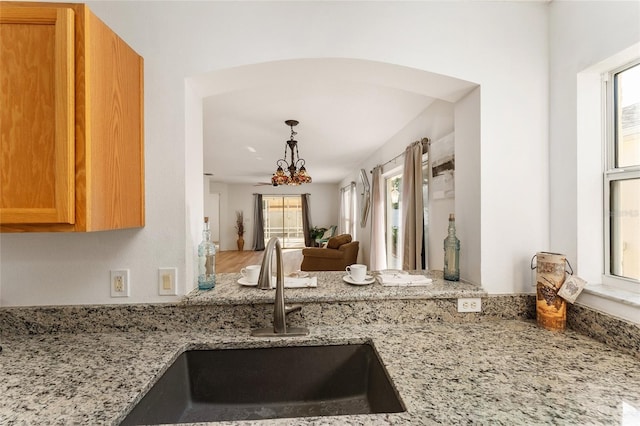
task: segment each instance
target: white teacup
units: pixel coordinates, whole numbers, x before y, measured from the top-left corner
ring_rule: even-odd
[[[249,265],[243,268],[242,268],[240,272],[243,277],[247,282],[252,283],[257,283],[259,276],[261,265]]]
[[[354,265],[346,266],[346,270],[353,281],[357,282],[361,282],[365,280],[367,271],[367,266],[363,264],[352,264]]]

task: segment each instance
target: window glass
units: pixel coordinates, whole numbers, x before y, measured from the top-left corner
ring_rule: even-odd
[[[615,167],[619,168],[637,165],[640,165],[640,64],[639,64],[615,74],[615,113],[616,117],[615,136]]]
[[[401,225],[402,186],[402,174],[397,174],[386,179],[386,241],[387,263],[388,268],[393,269],[402,269],[403,260],[402,253],[402,241],[403,237]]]
[[[606,245],[605,268],[606,281],[626,288],[629,280],[638,283],[640,279],[640,123],[640,62],[636,61],[610,73],[608,81],[613,81],[612,85],[606,84],[610,109],[607,116],[607,127],[610,131],[607,141],[607,168],[604,175],[605,193],[605,222]]]
[[[342,189],[341,208],[341,232],[350,234],[353,240],[356,240],[356,218],[355,214],[356,196],[356,188],[354,183]]]
[[[610,271],[612,275],[640,280],[640,179],[613,180],[610,185]]]
[[[263,196],[263,211],[264,229],[265,245],[271,237],[278,237],[283,248],[299,248],[305,246],[302,219],[302,209],[301,198],[298,194],[294,196]]]

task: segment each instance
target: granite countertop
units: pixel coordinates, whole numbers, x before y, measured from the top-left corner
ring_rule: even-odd
[[[272,317],[273,291],[238,285],[239,274],[219,274],[216,289],[206,292],[194,291],[177,305],[149,305],[30,308],[0,310],[1,337],[0,370],[0,424],[118,424],[179,355],[189,349],[218,349],[302,345],[322,345],[371,342],[376,348],[406,408],[404,413],[268,420],[262,424],[428,424],[453,423],[530,424],[621,424],[625,419],[640,424],[640,360],[635,352],[625,353],[571,330],[558,334],[541,329],[532,321],[501,318],[505,308],[520,309],[514,298],[485,298],[486,292],[472,283],[443,281],[439,272],[420,272],[434,279],[432,285],[416,287],[351,286],[342,281],[343,272],[317,272],[318,288],[286,289],[286,302],[304,303],[303,311],[289,316],[288,323],[309,326],[309,336],[280,338],[251,338],[250,328],[267,325]],[[483,314],[458,314],[454,306],[456,297],[483,297]],[[221,424],[256,424],[252,422],[225,422]]]
[[[624,416],[638,415],[640,408],[640,361],[575,332],[555,333],[546,331],[527,321],[502,320],[469,324],[435,323],[397,326],[382,325],[313,327],[309,336],[277,339],[251,338],[247,329],[181,333],[151,332],[56,334],[7,336],[2,343],[4,350],[0,355],[0,424],[118,424],[143,394],[180,353],[187,349],[226,348],[357,343],[371,341],[379,353],[407,409],[405,413],[295,419],[296,424],[340,423],[345,424],[395,424],[480,423],[503,424],[621,424]],[[291,424],[291,419],[264,421],[264,424]],[[226,422],[226,424],[256,424],[252,422]]]
[[[401,286],[395,287],[383,286],[378,282],[368,285],[351,285],[342,280],[345,272],[322,272],[309,272],[309,277],[317,277],[317,288],[287,288],[285,292],[287,303],[324,302],[334,302],[380,300],[440,299],[464,297],[483,297],[487,295],[486,291],[476,284],[463,281],[444,281],[442,271],[407,271],[411,274],[425,276],[434,280],[431,284],[413,287]],[[224,273],[216,275],[217,283],[215,289],[208,291],[195,290],[186,296],[182,303],[190,305],[209,304],[273,303],[274,291],[262,290],[254,286],[246,286],[238,284],[238,280],[243,277],[238,273]]]

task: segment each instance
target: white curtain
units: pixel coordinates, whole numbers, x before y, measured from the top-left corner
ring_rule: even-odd
[[[335,235],[341,234],[345,232],[345,228],[346,214],[347,207],[345,204],[345,198],[344,189],[346,188],[341,188],[340,191],[340,195],[339,216],[339,220],[337,230],[337,234]]]
[[[382,166],[376,166],[373,170],[371,198],[371,244],[369,264],[370,270],[382,270],[387,269],[385,230],[385,186],[382,174]]]
[[[417,141],[408,146],[405,152],[403,175],[403,183],[402,200],[403,206],[402,213],[403,217],[402,224],[402,229],[404,230],[403,253],[403,270],[416,270],[424,268],[424,219],[423,196],[423,182],[422,163],[423,145],[421,141]]]

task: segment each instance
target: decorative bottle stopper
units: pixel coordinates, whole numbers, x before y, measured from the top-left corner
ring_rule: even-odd
[[[211,241],[211,233],[209,228],[208,217],[205,217],[202,235],[202,241],[198,247],[198,288],[201,290],[209,290],[215,287],[215,283],[216,279],[215,274],[215,246]]]
[[[460,276],[459,265],[459,260],[460,240],[456,237],[455,222],[455,218],[454,214],[450,214],[449,218],[448,235],[444,241],[444,279],[450,281],[459,281]]]

